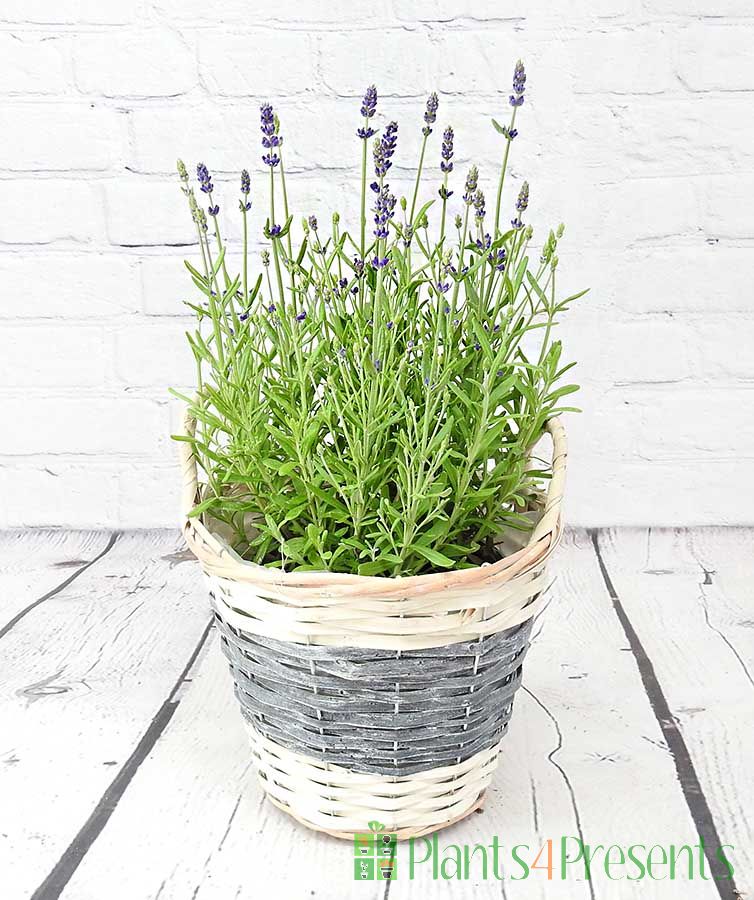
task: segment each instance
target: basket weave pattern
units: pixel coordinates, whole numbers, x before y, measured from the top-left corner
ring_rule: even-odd
[[[533,620],[477,641],[404,652],[302,645],[239,633],[216,617],[244,718],[255,730],[275,743],[314,759],[343,766],[354,772],[404,776],[439,766],[456,764],[499,743],[510,719],[513,696],[521,681],[521,668]]]
[[[548,581],[545,564],[560,538],[566,455],[565,434],[557,419],[547,425],[553,443],[552,474],[547,495],[533,498],[531,511],[535,523],[525,547],[502,543],[503,559],[475,568],[399,578],[371,577],[325,572],[284,572],[243,561],[214,530],[195,518],[184,519],[184,535],[207,576],[213,606],[243,713],[249,727],[257,771],[270,800],[309,826],[342,836],[361,830],[377,811],[388,829],[404,837],[426,833],[451,823],[478,807],[497,762],[501,739],[507,727],[534,616],[545,606]],[[180,443],[184,481],[183,505],[186,516],[202,496],[190,444]]]

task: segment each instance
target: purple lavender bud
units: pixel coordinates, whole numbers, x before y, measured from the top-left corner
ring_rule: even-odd
[[[481,346],[479,342],[478,341],[474,343],[473,348],[474,350],[478,352],[480,349],[481,351]]]
[[[282,229],[281,225],[274,225],[269,228],[270,237],[275,237],[279,236]]]
[[[375,115],[377,103],[377,90],[375,84],[368,87],[363,100],[361,108],[361,115],[366,118],[371,118]]]
[[[505,248],[499,248],[489,253],[487,258],[490,264],[494,266],[496,270],[501,272],[505,270],[506,256],[506,252]]]
[[[364,268],[364,260],[358,257],[354,257],[354,268],[356,276],[359,277],[363,274]]]
[[[453,146],[454,140],[454,133],[453,128],[449,126],[444,132],[441,153],[442,158],[440,167],[442,172],[447,173],[453,171],[453,164],[452,159],[454,150]]]
[[[498,369],[496,373],[498,378],[503,376],[503,374],[504,374],[502,369]]]
[[[516,107],[523,106],[526,77],[523,62],[519,59],[515,67],[513,77],[513,93],[509,99],[511,106]]]
[[[338,285],[341,291],[344,291],[345,289],[348,285],[348,279],[346,278],[342,278],[338,280]]]
[[[406,350],[410,350],[414,348],[415,344],[413,340],[409,340],[406,345]]]
[[[439,104],[439,100],[438,95],[434,92],[432,92],[427,99],[426,108],[424,115],[425,126],[422,130],[423,135],[426,137],[430,135],[432,131],[431,125],[435,123],[437,111]]]
[[[345,347],[341,347],[338,352],[338,354],[341,358],[345,358],[346,356],[346,351]]]
[[[395,196],[390,193],[388,187],[384,186],[377,197],[374,209],[374,223],[375,221],[374,235],[379,239],[388,237],[389,233],[388,223],[393,218],[396,202]]]
[[[219,212],[220,209],[219,204],[215,204],[208,207],[208,213],[212,216],[217,216]]]
[[[208,194],[212,192],[213,188],[213,185],[211,181],[211,177],[205,164],[201,163],[197,165],[197,178],[201,187],[201,191]]]
[[[446,304],[444,307],[444,310],[443,310],[445,314],[449,314],[451,310],[451,308],[450,306]]]
[[[377,373],[381,372],[382,368],[382,361],[379,359],[375,358],[373,361],[374,367]]]
[[[268,149],[280,146],[282,143],[282,139],[278,134],[278,123],[272,107],[269,103],[261,105],[260,110],[261,130],[263,135],[262,142],[263,147]],[[269,152],[262,157],[264,164],[272,168],[279,164],[280,159],[277,153]]]
[[[468,172],[465,184],[465,191],[463,198],[467,205],[473,205],[476,193],[478,180],[478,171],[477,167],[472,165]]]
[[[394,322],[392,321],[388,321],[386,324],[387,331],[388,330],[392,330],[394,326]]]
[[[389,169],[392,165],[391,159],[396,149],[398,126],[396,122],[390,122],[387,126],[382,136],[375,144],[373,153],[375,168],[375,174],[379,177],[384,177]]]
[[[252,205],[250,201],[244,202],[242,199],[239,203],[239,209],[243,212],[247,212],[251,209]]]
[[[524,181],[522,184],[516,204],[516,209],[519,211],[524,211],[528,208],[529,192],[529,187],[528,182]]]
[[[269,313],[271,314],[275,312],[277,308],[275,303],[271,303],[267,308]]]
[[[388,257],[378,258],[380,257],[376,256],[371,260],[372,267],[376,269],[383,268],[388,265]]]
[[[405,247],[410,246],[414,235],[414,230],[412,226],[408,225],[404,228],[403,237],[403,242]]]
[[[364,97],[361,108],[361,114],[367,120],[372,118],[375,114],[377,102],[377,93],[376,88],[373,84],[367,90]],[[366,124],[357,130],[358,137],[365,140],[371,138],[376,132],[371,126]]]
[[[445,293],[449,290],[450,284],[447,282],[437,282],[436,286],[437,290],[441,293]]]
[[[261,130],[264,136],[269,138],[275,135],[275,121],[273,108],[271,104],[265,103],[260,108],[260,112]],[[263,146],[270,146],[266,144]]]
[[[298,322],[303,322],[307,317],[307,313],[304,311],[303,311],[295,316],[295,320]]]
[[[310,229],[316,232],[318,228],[318,224],[316,216],[310,215],[308,219],[308,224]]]
[[[518,134],[518,130],[515,128],[510,128],[507,126],[503,126],[503,134],[505,138],[511,141],[516,138]]]
[[[513,228],[518,230],[519,229],[523,228],[523,222],[518,217],[514,217],[511,221],[511,224]]]
[[[239,315],[239,321],[244,322],[248,320],[249,316],[249,312],[248,311]]]
[[[493,329],[493,333],[496,333],[500,331],[500,324],[496,324]]]
[[[452,190],[448,190],[444,184],[439,187],[438,193],[441,199],[446,200],[450,198],[454,193]]]
[[[482,220],[484,217],[486,212],[485,205],[485,200],[484,193],[478,188],[475,193],[473,203],[475,210],[475,215],[478,220]]]
[[[250,191],[250,176],[248,171],[244,169],[241,174],[241,194],[248,195]]]

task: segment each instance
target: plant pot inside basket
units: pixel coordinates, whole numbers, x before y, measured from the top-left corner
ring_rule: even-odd
[[[547,494],[531,498],[532,532],[525,536],[514,532],[499,536],[500,561],[473,568],[400,578],[371,577],[327,572],[283,572],[244,561],[228,546],[216,524],[186,517],[183,532],[206,574],[223,650],[229,661],[241,710],[249,730],[258,776],[269,798],[307,826],[349,838],[376,818],[400,838],[428,833],[458,820],[478,807],[494,772],[522,672],[534,616],[543,608],[548,579],[544,565],[559,539],[566,452],[563,425],[552,419],[547,426],[553,442],[552,475]],[[185,513],[198,501],[199,485],[189,443],[182,446]]]

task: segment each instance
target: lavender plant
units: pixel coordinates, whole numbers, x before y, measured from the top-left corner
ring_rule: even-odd
[[[241,174],[239,206],[243,232],[241,272],[229,273],[212,178],[204,163],[196,167],[197,182],[209,205],[204,211],[184,164],[178,161],[178,172],[196,230],[200,264],[186,264],[200,299],[188,304],[197,316],[197,328],[187,335],[197,366],[197,396],[184,398],[197,422],[196,433],[176,439],[190,441],[207,483],[193,515],[208,514],[229,528],[235,548],[245,559],[290,570],[328,570],[373,575],[412,575],[440,568],[465,567],[495,558],[493,540],[503,527],[530,527],[523,513],[530,498],[548,476],[547,468],[529,458],[548,418],[565,410],[560,401],[578,388],[565,382],[560,342],[552,338],[558,316],[581,294],[559,299],[556,290],[557,248],[564,226],[549,232],[536,264],[531,261],[532,226],[525,222],[530,188],[524,181],[510,212],[510,226],[504,224],[504,184],[517,114],[525,99],[526,76],[521,61],[515,67],[508,125],[492,124],[502,138],[494,217],[490,224],[476,166],[466,172],[462,191],[453,187],[455,138],[452,126],[444,129],[439,152],[430,149],[440,101],[434,92],[427,100],[415,184],[411,198],[398,198],[389,183],[400,131],[395,121],[377,129],[377,88],[367,88],[355,137],[361,142],[360,222],[352,235],[335,212],[325,229],[309,214],[295,243],[285,177],[281,123],[270,104],[261,106],[262,162],[268,178],[268,202],[259,267],[251,274],[251,177],[246,169]],[[423,176],[429,175],[433,196],[420,204]],[[371,204],[373,225],[367,229],[367,206]]]

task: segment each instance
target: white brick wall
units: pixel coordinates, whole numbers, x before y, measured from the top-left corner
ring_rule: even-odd
[[[176,156],[210,164],[225,210],[234,208],[238,169],[247,165],[259,186],[258,104],[271,98],[283,119],[296,213],[353,212],[358,146],[353,136],[360,94],[374,80],[380,90],[380,112],[402,123],[394,182],[408,185],[427,91],[442,92],[438,125],[455,124],[459,177],[471,158],[489,179],[500,147],[488,116],[504,117],[512,65],[523,56],[530,77],[512,162],[513,182],[528,178],[532,186],[531,217],[541,233],[562,219],[567,223],[560,268],[562,288],[593,288],[562,325],[567,351],[578,359],[584,414],[571,417],[570,521],[582,525],[752,523],[754,447],[754,212],[754,14],[743,0],[707,4],[692,0],[554,0],[512,8],[491,0],[279,0],[271,5],[199,0],[4,0],[0,7],[0,197],[0,498],[0,525],[151,526],[175,524],[178,480],[170,434],[181,416],[166,387],[190,387],[194,367],[183,341],[189,284],[181,263],[193,234],[172,172]]]

